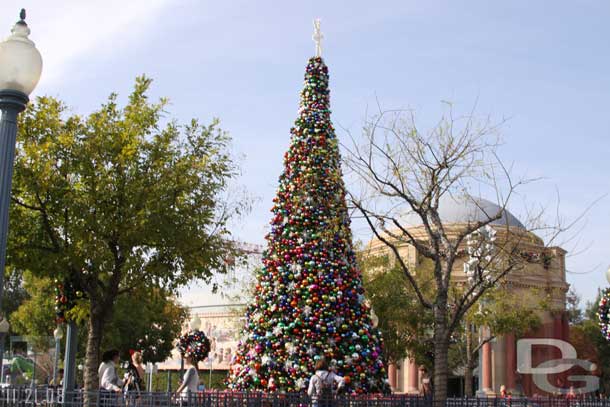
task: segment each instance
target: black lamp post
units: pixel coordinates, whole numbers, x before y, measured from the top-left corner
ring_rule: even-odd
[[[9,220],[9,208],[16,140],[18,114],[24,110],[29,100],[28,96],[35,88],[40,78],[42,69],[42,57],[32,41],[28,38],[30,31],[25,21],[25,10],[21,9],[20,19],[13,28],[9,37],[4,41],[0,43],[0,181],[0,317],[2,313],[1,308],[2,302],[7,239]],[[3,342],[0,346],[0,361],[3,360]],[[4,341],[3,336],[0,341]]]

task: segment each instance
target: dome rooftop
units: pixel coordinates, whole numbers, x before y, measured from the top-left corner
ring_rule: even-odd
[[[472,223],[479,221],[485,221],[502,211],[502,218],[495,220],[490,224],[515,227],[525,229],[524,225],[513,215],[506,209],[503,210],[499,205],[485,199],[466,196],[455,197],[445,193],[441,198],[439,204],[439,213],[441,220],[444,224],[449,224]],[[422,224],[420,216],[413,212],[409,212],[399,220],[406,227],[411,227],[418,226]]]

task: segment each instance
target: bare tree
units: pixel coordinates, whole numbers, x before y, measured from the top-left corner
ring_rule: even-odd
[[[435,402],[442,403],[447,398],[448,350],[451,337],[459,327],[466,313],[489,288],[495,287],[511,272],[522,267],[524,260],[520,254],[519,241],[535,238],[530,232],[545,233],[547,243],[551,243],[563,228],[557,225],[545,225],[542,219],[543,209],[531,214],[525,228],[511,226],[506,206],[517,189],[534,179],[512,179],[511,170],[498,157],[498,127],[488,119],[481,122],[474,120],[472,114],[455,118],[450,104],[447,112],[428,133],[422,134],[415,124],[414,115],[409,111],[381,111],[366,121],[364,128],[364,143],[359,143],[352,137],[353,144],[347,147],[346,165],[361,182],[359,193],[350,192],[350,201],[369,226],[377,240],[394,255],[422,306],[432,311],[434,323],[434,368],[433,377]],[[498,232],[493,255],[484,254],[474,266],[469,279],[457,281],[451,270],[461,262],[467,237],[491,224]],[[485,215],[476,217],[457,228],[445,224],[439,213],[439,204],[445,199],[467,201]],[[406,245],[414,247],[419,255],[432,261],[434,288],[432,295],[424,293],[402,247]],[[480,195],[493,196],[497,205],[488,206]],[[418,220],[414,228],[405,218]]]

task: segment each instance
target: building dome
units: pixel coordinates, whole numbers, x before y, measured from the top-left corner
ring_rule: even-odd
[[[525,229],[524,225],[513,215],[509,211],[494,203],[484,199],[464,196],[456,197],[446,194],[441,197],[439,204],[439,213],[441,220],[444,224],[449,224],[472,223],[479,221],[485,221],[502,211],[502,218],[492,221],[491,224],[515,227]],[[413,212],[409,212],[399,220],[406,227],[413,227],[422,225],[420,216]]]

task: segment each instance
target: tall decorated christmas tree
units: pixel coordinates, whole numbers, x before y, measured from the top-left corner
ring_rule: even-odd
[[[230,388],[237,390],[300,391],[306,387],[318,358],[324,357],[337,373],[345,377],[348,391],[359,393],[385,392],[388,388],[385,369],[382,360],[382,340],[370,317],[370,309],[365,302],[360,271],[357,266],[353,248],[337,139],[330,118],[328,69],[321,57],[312,57],[307,64],[298,117],[291,131],[291,144],[284,158],[284,168],[272,211],[271,230],[266,238],[268,246],[263,255],[263,266],[258,274],[254,299],[246,310],[246,323],[228,381]]]

